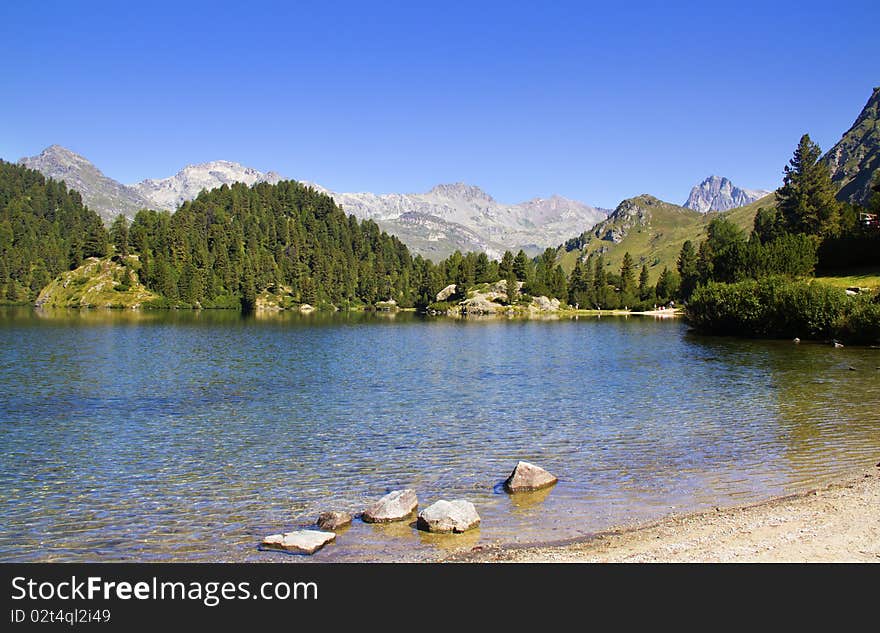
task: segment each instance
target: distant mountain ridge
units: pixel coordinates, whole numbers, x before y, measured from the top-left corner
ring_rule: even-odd
[[[94,211],[107,223],[120,214],[130,217],[134,216],[138,210],[152,206],[152,202],[135,190],[104,175],[98,168],[85,158],[59,145],[53,145],[43,150],[39,155],[20,159],[19,164],[40,172],[45,176],[58,181],[65,181],[68,187],[79,192],[85,204]]]
[[[691,189],[689,197],[683,206],[703,213],[711,211],[725,211],[747,205],[771,193],[765,190],[754,190],[737,187],[728,178],[712,175]]]
[[[502,204],[478,187],[462,183],[439,184],[426,193],[406,194],[342,193],[328,192],[345,211],[360,217],[373,219],[408,243],[406,239],[415,240],[438,241],[437,237],[417,228],[413,221],[416,217],[431,218],[430,228],[436,233],[445,224],[450,231],[454,230],[451,225],[463,227],[479,238],[480,249],[492,256],[500,257],[504,250],[521,248],[534,253],[543,248],[557,244],[567,235],[593,225],[607,216],[608,211],[557,195],[546,198],[537,198],[518,204]]]
[[[147,179],[128,186],[151,203],[153,207],[163,210],[174,211],[184,202],[194,199],[202,190],[214,189],[224,184],[229,185],[240,182],[250,186],[258,182],[276,183],[284,178],[274,171],[264,172],[230,161],[221,160],[198,164],[188,165],[173,176],[161,179]]]
[[[362,219],[372,219],[388,232],[397,236],[416,252],[435,260],[443,259],[454,251],[482,251],[498,259],[506,249],[516,250],[522,248],[531,254],[556,245],[567,236],[579,232],[605,218],[608,211],[556,195],[515,204],[500,203],[479,187],[463,183],[441,184],[422,194],[339,193],[305,182],[320,192],[330,195],[345,211]],[[131,219],[138,210],[145,208],[174,211],[184,202],[195,198],[199,192],[238,182],[251,185],[257,182],[276,183],[284,178],[274,171],[264,172],[230,161],[217,161],[187,166],[171,177],[145,180],[127,186],[106,176],[87,159],[61,146],[53,145],[36,157],[24,158],[18,162],[57,180],[62,180],[82,194],[85,204],[97,212],[108,225],[120,212]]]

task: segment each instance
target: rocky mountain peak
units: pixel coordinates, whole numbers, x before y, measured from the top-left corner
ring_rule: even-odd
[[[20,159],[19,164],[42,173],[46,177],[65,182],[69,189],[74,189],[80,193],[86,205],[97,212],[108,223],[119,213],[132,218],[138,210],[150,206],[148,201],[137,192],[106,176],[94,165],[84,157],[60,145],[51,145],[43,150],[39,155]]]
[[[477,201],[494,202],[493,198],[479,187],[460,182],[449,184],[439,184],[432,188],[429,193],[434,195],[453,199],[457,199],[471,201]]]
[[[741,188],[734,185],[728,178],[712,175],[691,189],[690,195],[683,206],[704,213],[710,211],[723,211],[747,205],[771,192],[763,190],[754,190]]]
[[[230,161],[219,160],[210,162],[188,165],[173,176],[161,179],[147,179],[128,187],[151,201],[154,207],[165,210],[173,211],[184,202],[193,199],[203,190],[208,190],[238,182],[244,183],[249,186],[259,182],[268,182],[273,184],[283,179],[277,172],[264,172]]]

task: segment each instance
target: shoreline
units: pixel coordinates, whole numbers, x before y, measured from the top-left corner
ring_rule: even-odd
[[[586,537],[567,541],[524,545],[486,546],[440,558],[434,562],[494,563],[503,562],[544,563],[551,562],[597,563],[646,562],[880,562],[880,463],[875,467],[854,471],[818,488],[776,497],[758,503],[671,515],[644,524],[611,528]]]

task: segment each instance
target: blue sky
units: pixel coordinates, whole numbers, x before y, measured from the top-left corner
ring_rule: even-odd
[[[222,2],[205,3],[32,3],[2,2],[0,16],[0,157],[14,161],[56,142],[84,155],[110,176],[124,182],[171,175],[186,164],[224,158],[342,191],[421,192],[440,182],[463,181],[480,186],[502,202],[513,202],[556,193],[611,208],[624,198],[647,192],[672,202],[683,203],[691,186],[710,174],[726,175],[741,186],[775,188],[801,134],[807,132],[825,150],[850,126],[880,78],[880,2],[671,3],[507,2],[462,3]]]

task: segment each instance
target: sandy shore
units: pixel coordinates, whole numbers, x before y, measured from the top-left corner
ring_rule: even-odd
[[[562,545],[519,548],[486,548],[448,559],[452,561],[481,562],[880,562],[880,468],[872,468],[816,490],[743,507],[719,508],[714,511],[667,517],[651,524],[631,529],[606,531],[584,541]]]

